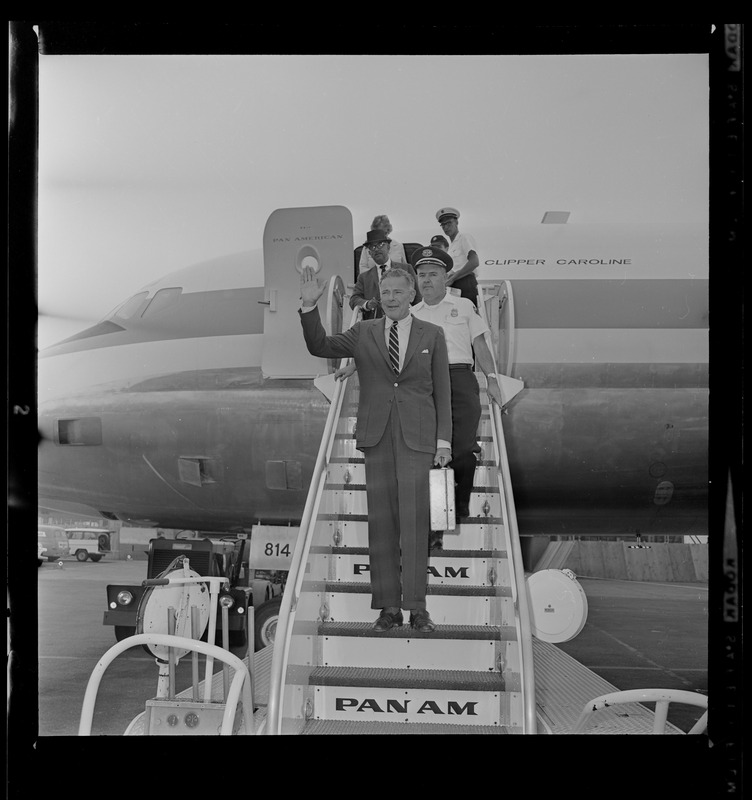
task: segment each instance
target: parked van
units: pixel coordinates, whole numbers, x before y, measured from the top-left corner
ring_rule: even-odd
[[[110,533],[108,529],[84,527],[80,528],[68,528],[64,530],[67,535],[70,553],[74,555],[78,561],[84,562],[88,558],[97,563],[110,549]]]
[[[57,526],[39,524],[38,527],[38,545],[40,545],[45,549],[44,557],[49,561],[55,561],[63,557],[68,556],[70,551],[68,538],[64,529]]]

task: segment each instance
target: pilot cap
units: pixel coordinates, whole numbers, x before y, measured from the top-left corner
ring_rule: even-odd
[[[436,213],[436,218],[440,224],[446,219],[453,218],[459,219],[460,213],[457,209],[450,207],[444,207],[439,209]]]
[[[437,265],[442,267],[447,271],[451,270],[453,266],[453,259],[444,250],[434,247],[422,247],[416,249],[413,253],[410,260],[412,265],[416,271],[422,265]]]

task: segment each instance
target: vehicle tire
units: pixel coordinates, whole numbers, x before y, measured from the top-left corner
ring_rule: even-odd
[[[75,554],[76,559],[80,562],[84,562],[88,559],[88,555],[87,551],[83,550],[77,550]]]
[[[265,602],[254,611],[254,624],[255,650],[257,651],[274,643],[281,602],[281,597]]]
[[[121,626],[114,626],[114,630],[116,639],[119,642],[131,636],[135,635],[135,627]]]
[[[90,554],[89,557],[93,562],[99,562],[103,556],[99,555],[98,555]]]

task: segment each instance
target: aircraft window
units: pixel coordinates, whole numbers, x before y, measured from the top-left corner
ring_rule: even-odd
[[[114,314],[115,317],[122,319],[128,319],[134,316],[148,295],[148,292],[142,292],[135,295],[123,303]]]
[[[142,318],[158,313],[165,308],[177,301],[182,292],[182,287],[175,287],[171,288],[160,289],[148,303],[141,313]]]
[[[69,539],[73,538],[77,539],[88,540],[96,540],[98,537],[96,532],[92,531],[69,530],[65,532]]]
[[[62,445],[102,445],[102,431],[101,418],[95,417],[89,418],[63,419],[57,421],[58,443]]]

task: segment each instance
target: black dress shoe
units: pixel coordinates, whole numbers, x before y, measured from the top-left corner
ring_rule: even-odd
[[[380,615],[373,625],[373,629],[377,631],[386,631],[394,627],[399,627],[403,625],[403,616],[401,611],[393,613],[382,610]]]
[[[431,620],[429,613],[425,610],[420,610],[410,613],[410,626],[417,631],[430,632],[434,631],[436,627],[435,623]]]

